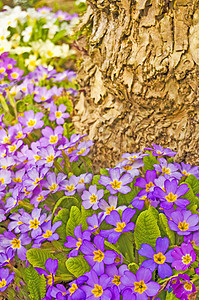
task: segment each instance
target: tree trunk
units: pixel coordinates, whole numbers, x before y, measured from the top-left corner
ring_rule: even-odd
[[[102,167],[113,167],[124,152],[137,152],[153,143],[168,147],[178,152],[176,160],[199,165],[199,97],[198,87],[199,69],[199,0],[139,0],[135,1],[127,0],[114,1],[110,0],[88,0],[87,13],[83,16],[81,25],[87,35],[86,39],[83,35],[79,41],[79,47],[82,51],[83,59],[78,76],[78,80],[81,90],[79,99],[75,107],[75,115],[73,119],[78,132],[88,133],[88,137],[94,141],[95,145],[92,151],[95,165]]]

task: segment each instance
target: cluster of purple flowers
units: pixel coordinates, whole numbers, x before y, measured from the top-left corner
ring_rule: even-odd
[[[16,67],[16,61],[5,53],[0,56],[0,91],[4,100],[1,109],[7,114],[6,108],[12,105],[16,119],[11,123],[4,123],[4,113],[0,119],[0,221],[3,229],[0,235],[0,292],[4,292],[15,279],[18,291],[21,283],[26,283],[24,277],[13,271],[16,263],[28,267],[31,262],[40,277],[46,279],[46,300],[86,299],[113,300],[127,299],[132,300],[152,299],[162,293],[172,292],[179,299],[188,299],[189,295],[196,292],[194,280],[198,279],[199,271],[196,264],[199,244],[199,201],[199,168],[183,163],[179,164],[165,158],[174,157],[176,153],[168,148],[153,144],[153,148],[146,148],[147,153],[125,153],[115,168],[103,169],[100,176],[94,175],[89,165],[87,156],[93,143],[92,141],[81,141],[85,135],[66,133],[65,124],[70,115],[62,98],[66,90],[59,85],[60,81],[72,81],[76,76],[74,72],[68,70],[61,73],[40,66],[24,77],[23,71]],[[154,238],[152,229],[145,237],[141,230],[138,237],[134,233],[146,225],[136,222],[144,211],[151,213],[154,227],[159,227]],[[29,249],[46,251],[55,258],[47,258],[43,263],[43,267],[35,265],[28,257]],[[67,275],[70,280],[64,280],[63,262],[71,261],[75,264],[78,257],[82,262],[78,268],[80,276],[76,276],[77,270],[69,269]],[[17,112],[16,106],[30,95],[32,105],[22,113]],[[152,155],[156,162],[151,169],[144,172],[145,163]],[[59,10],[56,15],[59,21],[70,20],[71,16]],[[161,213],[166,220],[164,228],[159,222]],[[45,15],[49,9],[45,7],[37,10]],[[48,80],[48,88],[41,83]],[[69,89],[70,94],[76,94],[75,90]],[[78,214],[72,214],[74,206]],[[48,118],[47,124],[44,111]]]

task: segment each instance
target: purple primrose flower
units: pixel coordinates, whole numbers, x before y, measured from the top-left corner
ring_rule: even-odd
[[[171,253],[171,255],[174,259],[172,266],[173,267],[178,271],[184,271],[189,268],[190,265],[196,260],[196,256],[195,252],[191,243],[186,244],[182,242],[181,247],[175,247]]]

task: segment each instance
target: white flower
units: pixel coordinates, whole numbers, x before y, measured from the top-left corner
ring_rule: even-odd
[[[29,27],[25,27],[27,28],[21,33],[23,37],[24,42],[28,42],[32,34],[32,28],[33,30],[32,26],[27,26]]]
[[[18,47],[14,49],[13,49],[10,50],[11,55],[12,54],[18,54],[19,55],[27,52],[28,53],[32,50],[31,47]]]
[[[0,55],[5,52],[9,52],[11,49],[12,44],[9,40],[8,42],[6,38],[5,40],[1,41],[0,46]]]
[[[25,64],[28,68],[29,71],[34,71],[36,67],[37,65],[38,67],[41,63],[41,59],[37,59],[37,55],[30,55],[28,59],[25,60]]]

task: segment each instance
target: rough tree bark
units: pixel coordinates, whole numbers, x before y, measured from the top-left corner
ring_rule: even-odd
[[[87,30],[87,38],[81,38],[78,47],[82,49],[83,59],[78,76],[78,80],[81,90],[79,99],[76,104],[74,122],[78,132],[88,133],[89,138],[96,142],[92,152],[95,165],[106,167],[113,167],[122,153],[139,151],[153,142],[166,147],[170,147],[178,152],[177,161],[181,160],[195,165],[199,164],[199,94],[198,89],[199,67],[199,0],[177,0],[173,1],[165,0],[122,0],[118,1],[108,0],[87,0],[88,7],[86,14],[83,16],[81,26]]]

